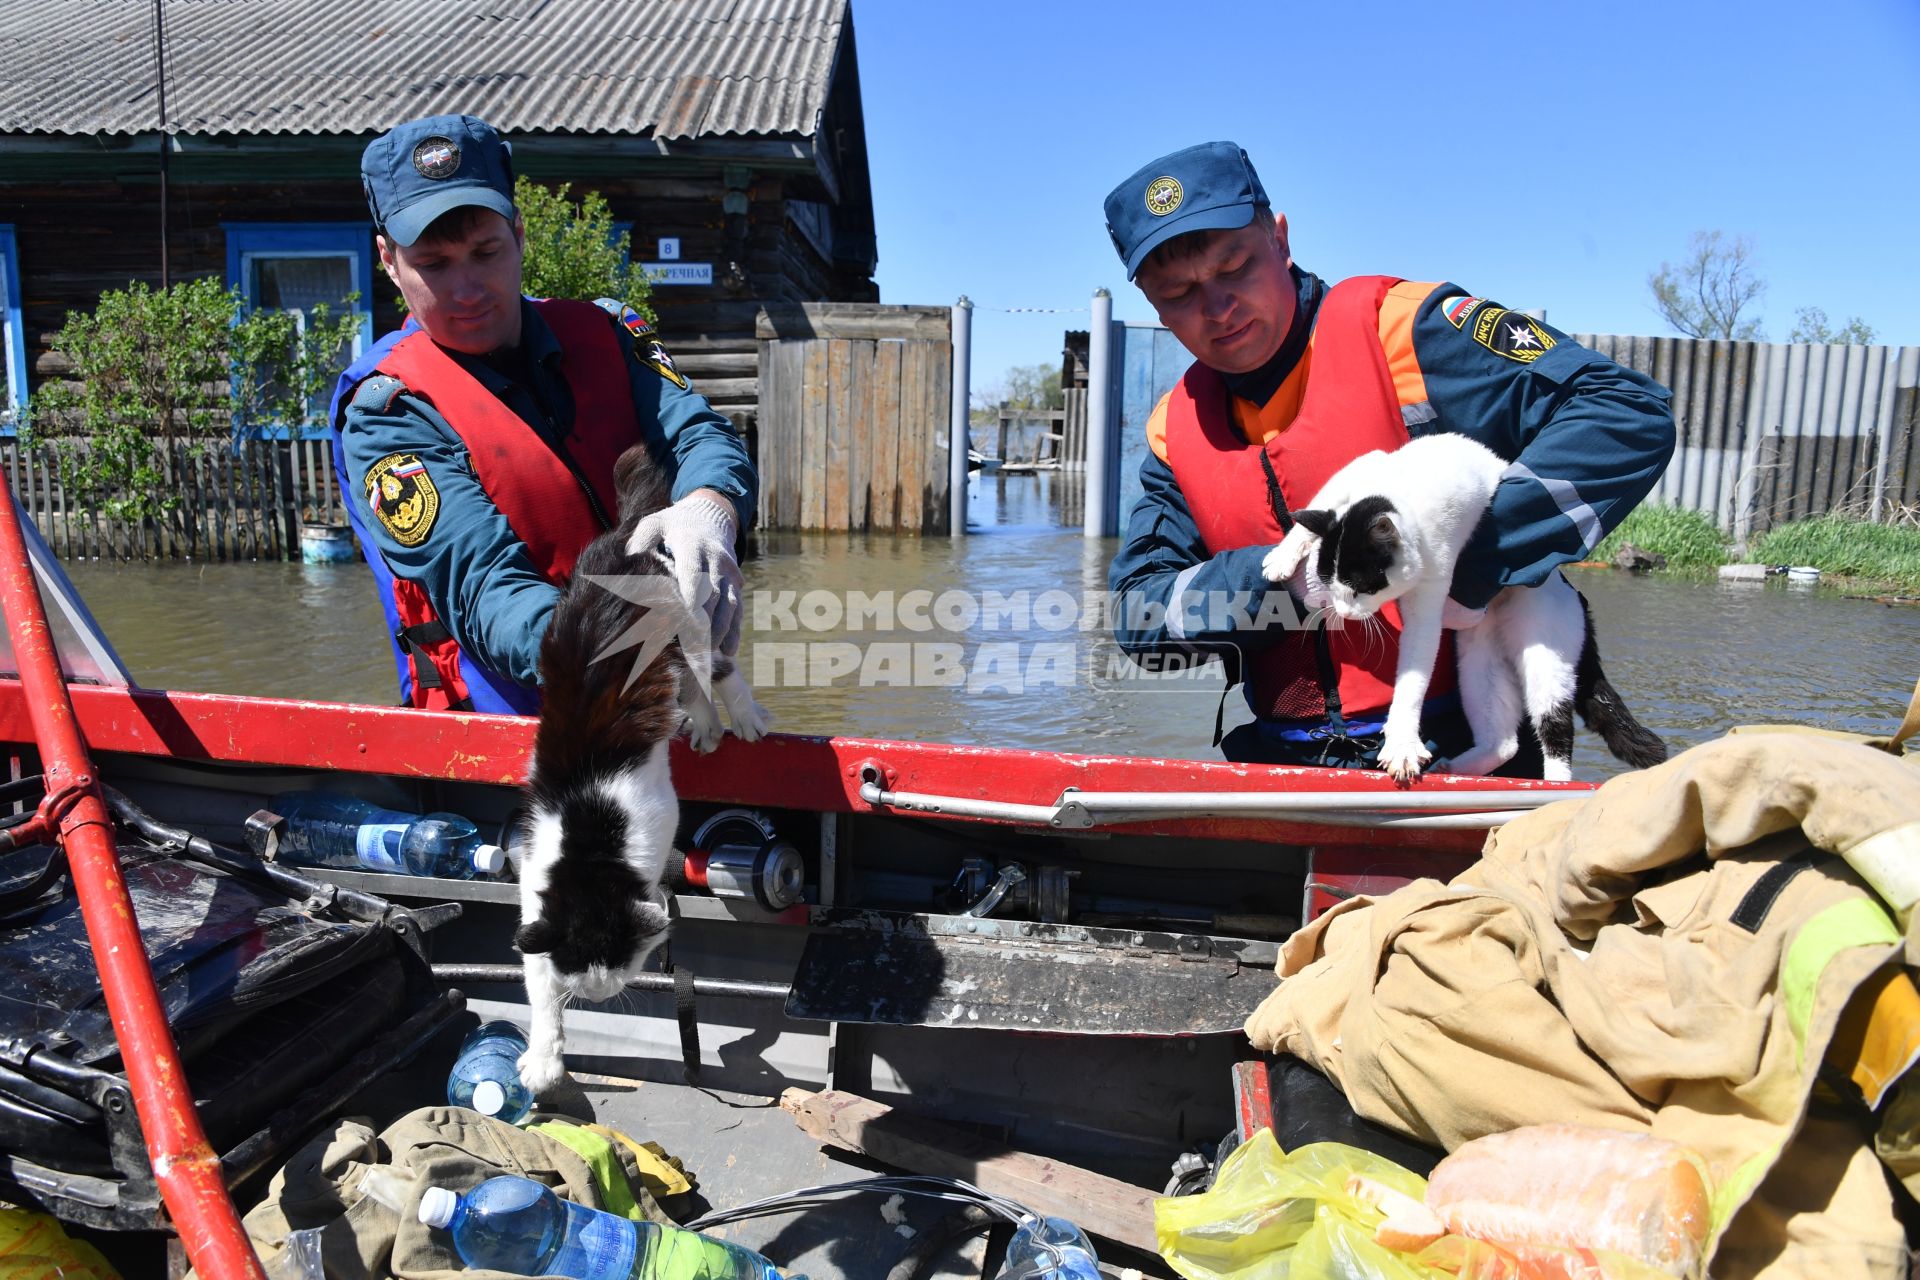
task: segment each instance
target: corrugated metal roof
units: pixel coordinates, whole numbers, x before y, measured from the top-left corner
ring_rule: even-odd
[[[823,104],[849,0],[165,0],[169,129],[178,133],[220,135],[267,133],[365,134],[418,115],[459,110],[481,116],[504,132],[574,132],[656,136],[667,140],[720,135],[813,135]],[[72,134],[148,133],[158,129],[153,4],[148,0],[36,0],[0,4],[0,132]]]

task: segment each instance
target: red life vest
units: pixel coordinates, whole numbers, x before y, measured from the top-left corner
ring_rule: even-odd
[[[1262,455],[1269,461],[1287,511],[1304,509],[1339,468],[1369,450],[1395,451],[1409,439],[1379,333],[1379,310],[1396,278],[1373,276],[1344,280],[1327,291],[1316,316],[1306,388],[1293,423],[1261,445],[1248,443],[1234,423],[1228,387],[1217,372],[1195,363],[1170,394],[1166,414],[1166,457],[1210,553],[1279,542],[1285,531],[1273,505]],[[1299,720],[1327,717],[1331,692],[1338,697],[1331,710],[1350,717],[1389,705],[1397,666],[1400,617],[1396,603],[1380,610],[1385,636],[1356,624],[1287,632],[1276,645],[1246,654],[1243,667],[1251,708],[1262,719]],[[1443,640],[1428,697],[1448,692],[1455,682],[1451,637]]]
[[[554,333],[562,352],[561,368],[574,400],[573,425],[561,444],[565,457],[421,330],[399,341],[376,367],[434,405],[464,443],[479,482],[527,548],[536,569],[556,587],[564,586],[582,549],[619,519],[613,464],[628,447],[642,441],[624,358],[607,314],[589,303],[543,299],[532,304]],[[440,621],[423,587],[395,575],[392,590],[413,673],[411,703],[418,708],[466,707],[470,691],[462,673],[460,646]]]

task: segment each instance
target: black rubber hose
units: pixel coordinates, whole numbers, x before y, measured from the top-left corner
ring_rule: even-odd
[[[963,1205],[945,1215],[932,1226],[916,1235],[887,1273],[885,1280],[922,1280],[949,1247],[1000,1225],[1012,1226],[1002,1218],[977,1205]]]

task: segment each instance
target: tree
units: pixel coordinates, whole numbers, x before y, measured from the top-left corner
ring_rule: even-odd
[[[104,293],[92,313],[73,312],[52,340],[52,351],[70,365],[70,381],[48,383],[33,399],[21,433],[24,444],[48,447],[60,472],[62,485],[79,505],[125,521],[139,522],[179,510],[181,497],[165,487],[164,460],[178,448],[200,457],[210,442],[236,441],[265,422],[305,423],[320,392],[332,381],[359,322],[349,306],[337,319],[323,306],[300,318],[287,311],[247,311],[241,294],[208,277],[157,291],[142,283]]]
[[[1875,336],[1875,330],[1858,316],[1851,316],[1838,330],[1830,329],[1827,314],[1818,305],[1797,308],[1795,326],[1788,340],[1793,343],[1840,344],[1871,345]]]
[[[551,191],[522,177],[516,180],[514,198],[526,232],[522,290],[530,296],[586,300],[609,296],[632,306],[651,322],[656,318],[649,302],[651,287],[644,271],[635,269],[630,261],[630,236],[626,231],[616,233],[607,203],[598,192],[587,192],[577,201],[569,199],[570,183]]]
[[[1003,406],[1010,409],[1025,410],[1049,410],[1063,408],[1065,403],[1064,393],[1061,386],[1061,372],[1057,365],[1037,365],[1010,367],[1005,377],[1005,390],[1002,397]]]
[[[1766,283],[1757,275],[1752,242],[1743,235],[1728,241],[1720,230],[1696,232],[1691,238],[1687,256],[1677,267],[1665,262],[1648,280],[1658,311],[1671,327],[1694,338],[1760,340],[1764,337],[1759,321],[1751,313],[1766,292]]]

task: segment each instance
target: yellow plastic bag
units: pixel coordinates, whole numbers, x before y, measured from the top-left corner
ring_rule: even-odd
[[[15,1208],[0,1208],[0,1275],[15,1280],[120,1280],[117,1272],[89,1243],[67,1237],[59,1221],[48,1215]]]
[[[1425,1179],[1371,1153],[1338,1143],[1317,1143],[1283,1154],[1271,1130],[1265,1128],[1227,1157],[1212,1189],[1200,1195],[1155,1200],[1156,1239],[1162,1256],[1186,1280],[1450,1280],[1453,1274],[1378,1245],[1371,1239],[1383,1215],[1352,1198],[1345,1189],[1349,1176],[1359,1174],[1420,1201],[1425,1196]]]

